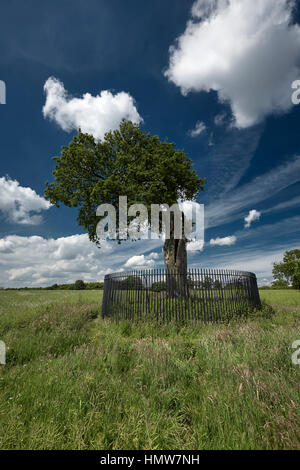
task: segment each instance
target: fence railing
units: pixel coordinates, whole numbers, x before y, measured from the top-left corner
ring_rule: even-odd
[[[245,315],[250,307],[261,307],[256,275],[250,272],[206,269],[189,269],[187,273],[180,273],[170,270],[155,269],[149,270],[113,273],[105,276],[102,306],[102,316],[129,320],[152,318],[165,321],[176,320],[191,320],[209,322],[215,322],[230,318],[236,315]]]

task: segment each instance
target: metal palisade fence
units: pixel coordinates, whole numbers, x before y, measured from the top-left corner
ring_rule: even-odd
[[[257,308],[261,306],[256,276],[252,273],[240,271],[204,269],[189,269],[185,274],[170,270],[154,269],[110,274],[105,276],[102,306],[102,318],[112,317],[116,319],[127,319],[134,320],[151,318],[166,321],[178,320],[183,321],[192,321],[215,322],[225,320],[240,315],[247,315],[249,308]]]

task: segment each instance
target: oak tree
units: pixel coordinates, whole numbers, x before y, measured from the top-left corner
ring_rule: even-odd
[[[128,205],[134,204],[144,204],[150,212],[152,204],[168,204],[170,207],[179,200],[195,200],[200,190],[203,190],[205,179],[199,178],[192,166],[192,162],[183,151],[175,148],[175,144],[166,140],[162,141],[156,136],[142,130],[140,126],[129,121],[123,120],[118,129],[107,133],[102,140],[96,141],[93,136],[80,131],[73,139],[68,146],[64,146],[60,156],[55,157],[54,182],[46,184],[45,197],[58,207],[62,202],[65,206],[78,208],[78,214],[77,221],[88,233],[91,240],[101,245],[96,229],[99,218],[96,214],[96,209],[100,204],[108,203],[118,207],[119,196],[127,196]],[[175,239],[171,220],[171,229],[170,238],[164,242],[164,257],[166,269],[181,272],[186,272],[187,266],[186,238]]]
[[[300,249],[293,249],[295,250],[286,251],[284,255],[282,263],[274,263],[272,272],[275,281],[272,285],[278,286],[284,282],[288,285],[292,285],[295,289],[300,289]]]

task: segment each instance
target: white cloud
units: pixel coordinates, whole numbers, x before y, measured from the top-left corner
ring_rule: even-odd
[[[255,273],[257,275],[259,283],[264,279],[272,280],[272,274],[273,262],[281,262],[285,251],[297,248],[297,239],[292,242],[282,244],[282,243],[272,245],[272,249],[268,243],[261,245],[261,237],[257,244],[250,246],[233,247],[221,252],[218,250],[209,250],[205,255],[205,260],[201,259],[201,267],[206,267],[218,269],[222,269],[248,271]],[[199,268],[199,258],[195,258],[189,264],[189,268]]]
[[[235,244],[237,239],[237,237],[235,236],[229,236],[227,237],[221,238],[217,237],[216,239],[211,239],[210,241],[210,245],[213,246],[230,246]]]
[[[52,282],[70,282],[75,280],[79,277],[87,281],[91,279],[97,279],[98,275],[104,275],[105,267],[101,263],[99,256],[107,254],[111,251],[111,247],[105,242],[103,242],[100,250],[94,244],[90,242],[87,235],[83,234],[55,239],[45,239],[39,236],[23,237],[13,235],[0,240],[0,246],[5,245],[9,242],[10,252],[3,252],[1,262],[1,270],[7,269],[8,280],[14,283],[19,282],[23,285],[39,285],[44,283],[44,281],[48,284]]]
[[[188,133],[191,137],[196,137],[203,133],[206,129],[206,127],[205,123],[201,121],[197,121],[194,129],[190,130]]]
[[[230,260],[228,258],[228,263],[224,264],[225,268],[231,270],[238,270],[254,272],[260,280],[261,279],[272,278],[273,262],[281,262],[284,254],[284,250],[275,251],[275,250],[268,253],[258,250],[257,251],[244,249],[243,252],[237,254],[236,257]]]
[[[154,267],[155,263],[153,259],[149,259],[142,254],[143,255],[135,255],[128,259],[124,266],[130,268],[137,268],[135,267],[144,268],[150,268]]]
[[[220,113],[219,114],[215,116],[214,121],[215,125],[217,126],[221,126],[225,124],[227,115],[225,114],[227,113],[222,112]]]
[[[205,18],[210,16],[214,11],[216,7],[218,0],[198,0],[192,5],[191,14],[192,16],[196,18],[200,18],[205,19]]]
[[[10,287],[33,286],[47,286],[57,283],[68,283],[73,282],[77,279],[82,279],[87,282],[102,281],[105,275],[112,272],[123,271],[123,267],[129,257],[138,256],[150,250],[150,255],[145,257],[146,263],[145,267],[150,268],[154,262],[153,257],[154,250],[160,249],[162,245],[162,240],[142,240],[134,243],[130,241],[119,244],[113,241],[101,241],[100,249],[90,241],[87,234],[77,234],[70,236],[55,239],[51,238],[47,239],[40,236],[33,236],[27,237],[12,235],[0,239],[0,286]]]
[[[102,241],[100,250],[89,240],[87,234],[82,234],[54,239],[46,239],[40,236],[25,237],[13,235],[0,239],[0,286],[10,287],[33,286],[47,286],[57,283],[64,283],[73,282],[77,279],[82,279],[87,282],[103,280],[105,274],[124,270],[124,265],[135,257],[140,265],[134,265],[136,260],[130,268],[140,269],[156,267],[163,267],[162,247],[163,240],[143,240],[136,242],[127,241],[119,245],[113,241]],[[259,225],[250,232],[243,230],[235,234],[239,240],[246,243],[223,250],[208,250],[198,257],[196,251],[189,251],[189,268],[210,267],[245,270],[258,273],[259,277],[272,277],[272,263],[280,260],[287,249],[297,248],[299,238],[300,216],[269,225]],[[272,236],[272,250],[267,242]],[[159,258],[152,254],[157,252]],[[201,244],[197,247],[201,252]],[[251,245],[246,241],[250,239]],[[284,237],[285,243],[281,244]],[[146,264],[142,264],[144,259]]]
[[[135,123],[141,123],[142,119],[137,110],[133,97],[128,93],[124,92],[120,92],[114,95],[108,90],[102,90],[97,96],[93,96],[89,93],[85,93],[81,98],[70,97],[64,87],[64,84],[54,77],[50,77],[45,83],[44,88],[46,95],[46,101],[43,110],[44,117],[54,121],[65,131],[78,130],[79,127],[83,132],[91,134],[97,139],[102,139],[107,132],[118,128],[120,123],[123,118],[130,120]]]
[[[184,96],[192,91],[216,91],[220,102],[228,102],[231,107],[236,127],[245,128],[260,122],[269,114],[286,112],[292,107],[291,94],[291,84],[300,74],[300,25],[292,24],[293,10],[296,4],[295,0],[197,0],[191,10],[192,19],[188,21],[185,32],[177,39],[176,45],[170,48],[170,59],[168,69],[165,73],[169,80],[178,86]]]
[[[252,222],[259,220],[261,216],[261,214],[259,211],[255,210],[250,210],[248,216],[247,215],[244,219],[245,223],[245,228],[250,228]]]
[[[0,210],[7,220],[12,223],[21,224],[26,224],[35,225],[40,224],[42,220],[42,216],[30,213],[39,213],[43,210],[48,210],[52,205],[42,197],[41,197],[32,189],[28,187],[24,187],[20,186],[19,182],[8,177],[0,177]]]
[[[159,259],[159,254],[155,252],[153,252],[149,254],[148,257],[150,259],[156,260]]]
[[[258,285],[259,287],[264,286],[271,286],[272,284],[272,279],[271,281],[269,277],[269,279],[267,278],[262,278],[264,279],[259,279],[258,281]]]
[[[187,251],[190,252],[194,252],[203,251],[204,245],[204,240],[194,240],[196,241],[192,241],[187,244]]]

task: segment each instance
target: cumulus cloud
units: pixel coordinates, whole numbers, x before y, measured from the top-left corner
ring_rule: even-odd
[[[0,239],[0,252],[2,247],[3,249],[0,263],[1,271],[6,272],[6,280],[15,285],[20,282],[23,285],[38,285],[49,284],[57,282],[70,282],[76,280],[78,277],[86,281],[91,280],[96,280],[105,275],[106,269],[98,258],[111,252],[111,247],[105,242],[103,242],[100,251],[94,244],[90,242],[86,234],[53,239],[46,239],[39,236],[23,237],[15,235]]]
[[[196,137],[203,133],[206,129],[206,127],[205,123],[201,121],[197,121],[197,122],[194,129],[191,130],[187,133],[192,137]]]
[[[143,255],[137,255],[132,257],[128,259],[124,266],[130,268],[150,268],[154,267],[155,263],[153,259],[142,254]]]
[[[259,211],[255,210],[250,210],[248,216],[247,215],[244,219],[245,223],[245,228],[249,228],[251,226],[252,222],[259,220],[261,216],[261,214]]]
[[[203,251],[204,245],[204,240],[194,240],[196,241],[192,241],[187,244],[187,251],[190,252],[194,252]]]
[[[291,84],[300,74],[300,26],[292,23],[295,0],[213,0],[199,0],[194,3],[191,12],[192,19],[188,21],[185,32],[177,39],[176,45],[171,47],[169,66],[165,73],[168,79],[180,88],[183,95],[194,92],[215,90],[218,94],[219,101],[229,103],[233,113],[235,127],[247,128],[261,121],[269,114],[286,112],[292,107],[291,94]]]
[[[220,256],[219,250],[211,250],[206,254],[205,263],[211,268],[219,269],[222,268],[232,270],[250,271],[256,274],[259,282],[261,284],[261,280],[268,278],[271,282],[272,276],[273,262],[281,262],[285,251],[298,247],[297,242],[295,243],[282,244],[274,246],[273,245],[271,250],[269,245],[261,247],[259,244],[253,246],[230,249],[223,251]],[[199,268],[199,260],[195,259],[189,266],[192,268]],[[203,260],[201,264],[203,267]]]
[[[217,237],[216,239],[211,239],[210,241],[210,245],[213,246],[230,246],[235,244],[237,239],[237,237],[235,236],[229,236],[227,237],[221,238]]]
[[[124,265],[129,258],[141,255],[149,250],[150,254],[144,258],[153,262],[144,267],[150,267],[156,258],[155,251],[162,248],[162,240],[143,240],[134,243],[130,241],[118,244],[113,241],[102,241],[100,249],[90,241],[87,234],[76,234],[74,235],[55,239],[51,238],[47,239],[40,236],[24,236],[10,235],[4,238],[0,238],[0,286],[10,287],[39,286],[47,286],[57,283],[68,283],[73,282],[77,279],[82,279],[86,282],[102,281],[105,275],[110,273],[124,270]]]
[[[138,112],[133,98],[129,93],[121,92],[114,94],[107,90],[102,90],[98,95],[93,96],[89,93],[85,93],[82,97],[78,98],[69,96],[65,88],[63,83],[54,77],[51,77],[45,82],[44,89],[46,96],[46,101],[43,110],[44,117],[56,122],[64,131],[70,132],[71,130],[80,128],[83,132],[91,134],[97,139],[102,139],[107,132],[118,128],[122,119],[130,120],[135,123],[141,123],[142,119]]]
[[[42,216],[31,213],[39,213],[43,210],[48,210],[52,205],[42,197],[41,197],[32,189],[28,187],[24,187],[20,186],[19,182],[8,177],[0,177],[0,211],[9,222],[19,224],[36,225],[42,223]]]
[[[217,5],[218,1],[219,0],[197,0],[192,6],[191,13],[193,17],[198,18],[203,18],[203,19],[210,16],[214,11]]]

